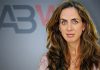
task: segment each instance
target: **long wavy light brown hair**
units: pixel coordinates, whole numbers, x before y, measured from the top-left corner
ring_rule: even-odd
[[[69,49],[68,51],[68,46],[66,41],[65,40],[62,36],[59,30],[59,25],[60,15],[63,9],[71,7],[74,7],[78,12],[78,13],[80,16],[82,20],[82,21],[85,25],[85,29],[80,38],[81,38],[81,45],[80,50],[81,50],[80,54],[81,52],[80,63],[80,70],[91,70],[93,69],[93,65],[96,65],[94,66],[99,67],[100,59],[100,47],[98,43],[97,43],[99,38],[94,24],[85,8],[84,7],[83,5],[76,1],[67,1],[63,3],[58,7],[57,7],[52,16],[47,24],[46,28],[48,36],[47,39],[47,46],[48,50],[47,54],[48,64],[48,69],[51,70],[68,70],[69,66],[70,66],[70,62],[68,61],[70,61],[69,57],[70,57],[68,53]]]

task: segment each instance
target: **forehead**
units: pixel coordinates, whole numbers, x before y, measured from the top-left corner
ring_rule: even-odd
[[[60,15],[60,18],[66,19],[70,19],[75,18],[81,19],[81,18],[76,8],[72,7],[67,8],[63,9]]]

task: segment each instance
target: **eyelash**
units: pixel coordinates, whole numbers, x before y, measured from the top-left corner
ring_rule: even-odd
[[[63,25],[67,24],[67,21],[63,20],[60,20],[60,24],[64,24]]]
[[[76,24],[79,23],[77,20],[73,20],[72,23]]]
[[[67,21],[63,20],[60,20],[60,23],[63,25],[67,24]],[[80,23],[76,20],[72,20],[72,23],[75,24]]]

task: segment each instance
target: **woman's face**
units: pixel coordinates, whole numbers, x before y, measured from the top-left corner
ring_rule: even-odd
[[[78,13],[78,12],[74,7],[70,7],[70,8],[63,9],[61,13],[59,22],[60,24],[59,25],[59,29],[63,37],[67,42],[67,43],[71,43],[75,42],[80,41],[80,37],[82,33],[82,32],[85,28],[83,23],[82,22],[81,18]]]

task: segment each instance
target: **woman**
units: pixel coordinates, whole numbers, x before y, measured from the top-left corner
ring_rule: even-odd
[[[100,70],[100,48],[99,44],[97,44],[98,37],[96,29],[93,22],[92,21],[88,13],[84,7],[79,3],[75,1],[67,1],[60,5],[54,12],[51,18],[47,24],[47,27],[46,27],[48,35],[47,42],[48,42],[47,45],[48,50],[47,54],[42,57],[39,70]]]

